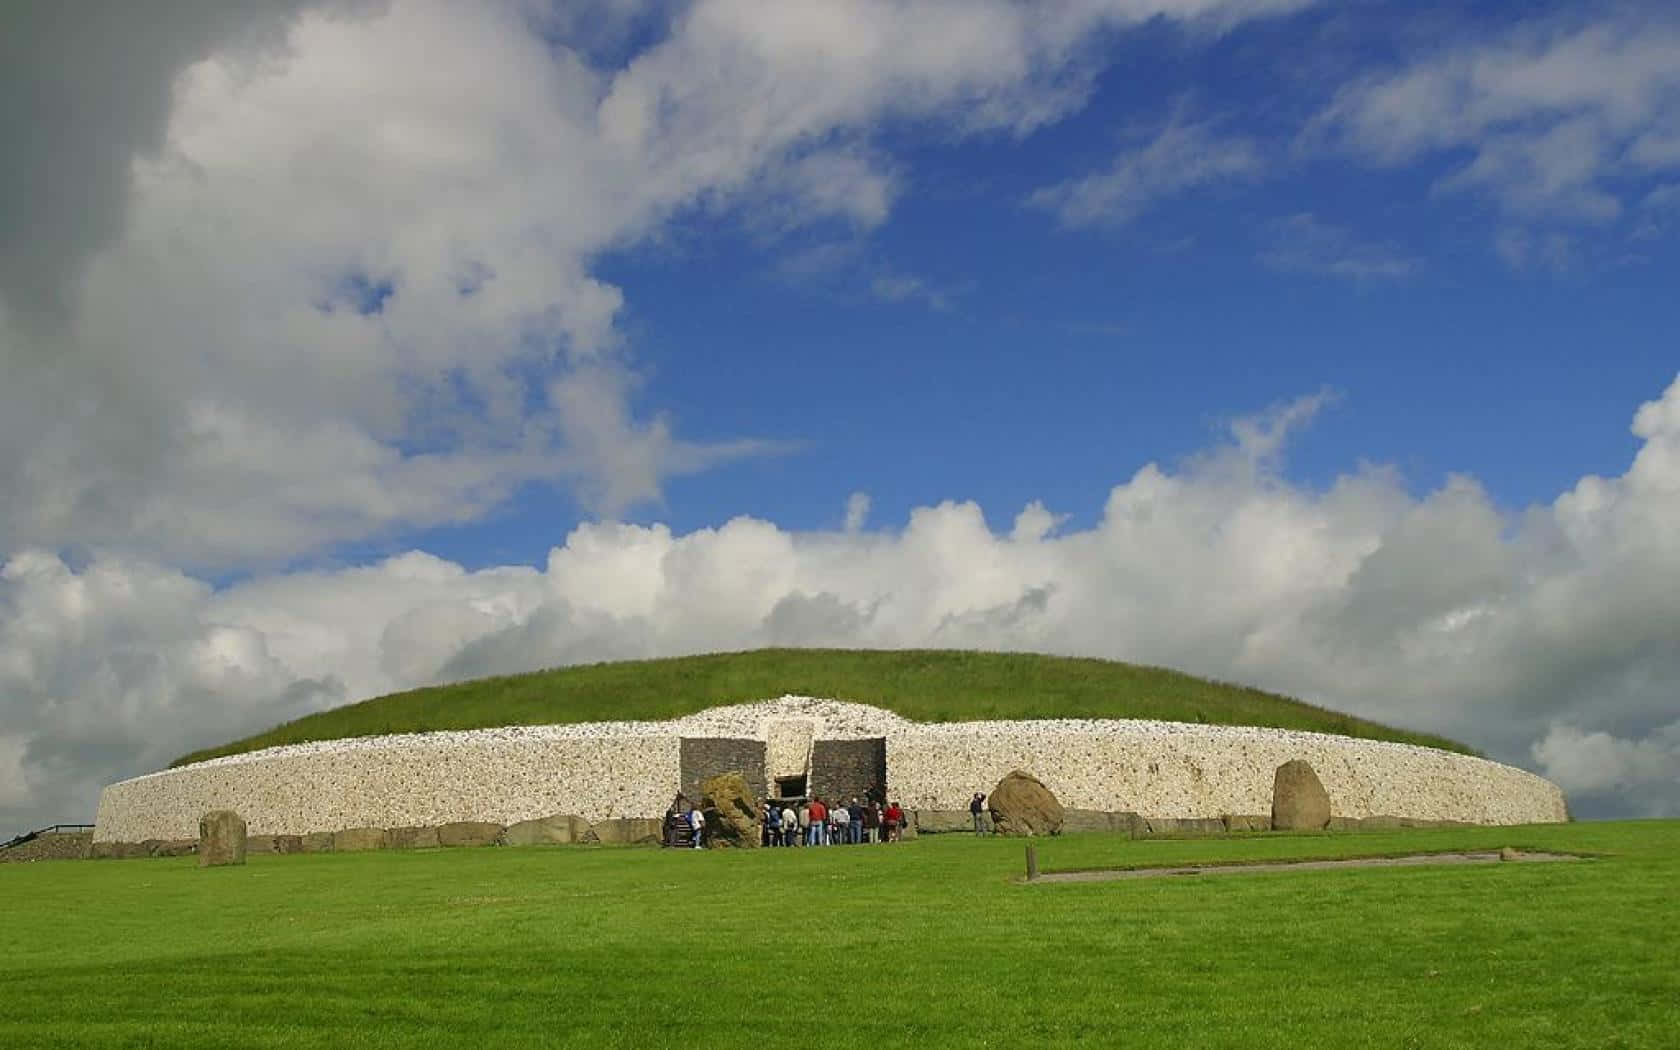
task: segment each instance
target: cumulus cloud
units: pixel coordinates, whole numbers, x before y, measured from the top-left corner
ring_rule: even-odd
[[[1229,438],[1175,471],[1151,463],[1111,490],[1098,523],[1071,531],[1042,503],[1026,506],[1007,531],[995,530],[973,502],[917,508],[901,527],[864,529],[859,499],[844,529],[801,534],[749,517],[679,535],[663,525],[583,523],[552,550],[545,565],[471,570],[417,551],[362,568],[260,577],[218,590],[173,570],[110,555],[78,569],[43,551],[14,554],[0,579],[0,823],[85,817],[103,781],[152,769],[179,752],[355,698],[446,680],[605,659],[661,656],[768,645],[941,646],[1025,649],[1149,662],[1269,687],[1379,720],[1451,735],[1560,780],[1581,814],[1676,812],[1674,685],[1680,678],[1680,539],[1680,380],[1634,416],[1639,453],[1620,477],[1585,477],[1551,504],[1513,513],[1495,506],[1475,480],[1458,476],[1420,499],[1389,469],[1364,464],[1317,490],[1284,479],[1285,440],[1329,398],[1321,393],[1230,424]]]
[[[694,442],[633,411],[636,362],[619,329],[625,296],[593,272],[593,261],[695,211],[736,215],[775,231],[833,219],[867,230],[889,214],[901,177],[875,140],[892,123],[939,125],[947,135],[1021,135],[1082,105],[1095,69],[1089,42],[1098,31],[1161,17],[1212,30],[1302,6],[1301,0],[1081,0],[1035,12],[1007,0],[905,4],[852,0],[775,4],[704,0],[684,5],[491,3],[212,3],[178,0],[64,12],[63,5],[27,2],[0,44],[0,147],[12,161],[0,178],[0,217],[11,236],[0,258],[0,490],[0,549],[114,547],[196,567],[274,562],[370,534],[476,519],[528,482],[567,486],[600,515],[657,499],[664,479],[782,447],[742,438]],[[877,293],[935,299],[938,290],[887,285]]]
[[[1378,165],[1408,164],[1424,156],[1444,157],[1453,166],[1437,183],[1441,191],[1487,194],[1517,219],[1601,223],[1618,217],[1630,202],[1624,198],[1631,180],[1673,172],[1680,164],[1680,122],[1680,21],[1653,8],[1624,8],[1609,18],[1556,20],[1517,27],[1498,38],[1421,57],[1403,70],[1367,78],[1346,88],[1315,122],[1313,132]]]
[[[1638,739],[1625,739],[1603,731],[1585,732],[1572,725],[1556,725],[1532,749],[1533,757],[1578,804],[1631,798],[1638,816],[1671,816],[1680,809],[1680,722],[1674,722]]]

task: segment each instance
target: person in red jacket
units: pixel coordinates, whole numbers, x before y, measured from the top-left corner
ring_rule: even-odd
[[[905,820],[904,812],[897,802],[892,802],[888,807],[884,815],[884,820],[889,837],[889,841],[901,841],[902,830]]]
[[[820,797],[816,797],[811,801],[809,809],[810,824],[808,834],[808,845],[825,845],[827,808]]]

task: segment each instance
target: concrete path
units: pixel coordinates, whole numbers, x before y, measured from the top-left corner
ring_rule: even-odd
[[[1556,853],[1501,850],[1495,851],[1432,853],[1401,856],[1270,862],[1247,864],[1228,864],[1082,871],[1040,874],[1032,883],[1107,881],[1175,876],[1195,876],[1378,867],[1402,867],[1511,862],[1543,862],[1580,860],[1579,856]]]

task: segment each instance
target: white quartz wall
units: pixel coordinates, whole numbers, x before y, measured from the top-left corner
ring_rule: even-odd
[[[465,819],[510,823],[564,812],[592,820],[661,815],[679,787],[682,736],[765,739],[770,776],[807,772],[811,739],[887,738],[888,790],[909,809],[964,809],[974,791],[988,791],[1016,767],[1035,774],[1069,807],[1178,818],[1270,813],[1274,769],[1291,758],[1310,761],[1325,786],[1337,817],[1390,816],[1496,824],[1567,820],[1561,791],[1539,776],[1480,759],[1421,747],[1303,732],[1126,720],[1061,720],[920,724],[866,705],[799,697],[786,698],[720,707],[668,722],[626,722],[523,727],[323,741],[215,759],[114,784],[102,794],[94,837],[99,842],[194,838],[200,816],[209,809],[231,808],[243,815],[254,834],[297,834],[357,827],[432,826]]]
[[[240,812],[253,834],[299,834],[356,827],[434,826],[456,821],[491,821],[504,824],[561,813],[594,819],[662,814],[681,783],[679,741],[677,736],[611,735],[555,738],[441,733],[379,739],[384,744],[344,747],[280,748],[161,772],[111,785],[102,794],[96,820],[95,842],[196,838],[200,816],[210,809],[227,808]]]
[[[975,791],[987,792],[1012,769],[1023,769],[1040,778],[1066,807],[1181,818],[1270,813],[1274,772],[1285,760],[1304,759],[1312,765],[1330,797],[1333,815],[1351,817],[1382,815],[1488,824],[1564,821],[1567,816],[1562,792],[1549,781],[1518,769],[1469,756],[1415,746],[1285,730],[1135,721],[1048,721],[924,725],[887,736],[888,788],[906,808],[962,809]]]

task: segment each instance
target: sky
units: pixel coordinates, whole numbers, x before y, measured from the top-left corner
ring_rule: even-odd
[[[192,750],[346,702],[430,683],[586,662],[781,645],[1014,649],[1109,657],[1256,685],[1406,728],[1442,733],[1558,782],[1579,817],[1680,815],[1680,62],[1680,11],[1667,2],[1490,4],[1288,0],[577,0],[352,0],[63,5],[23,0],[0,37],[0,708],[0,832],[91,819],[100,788]]]

